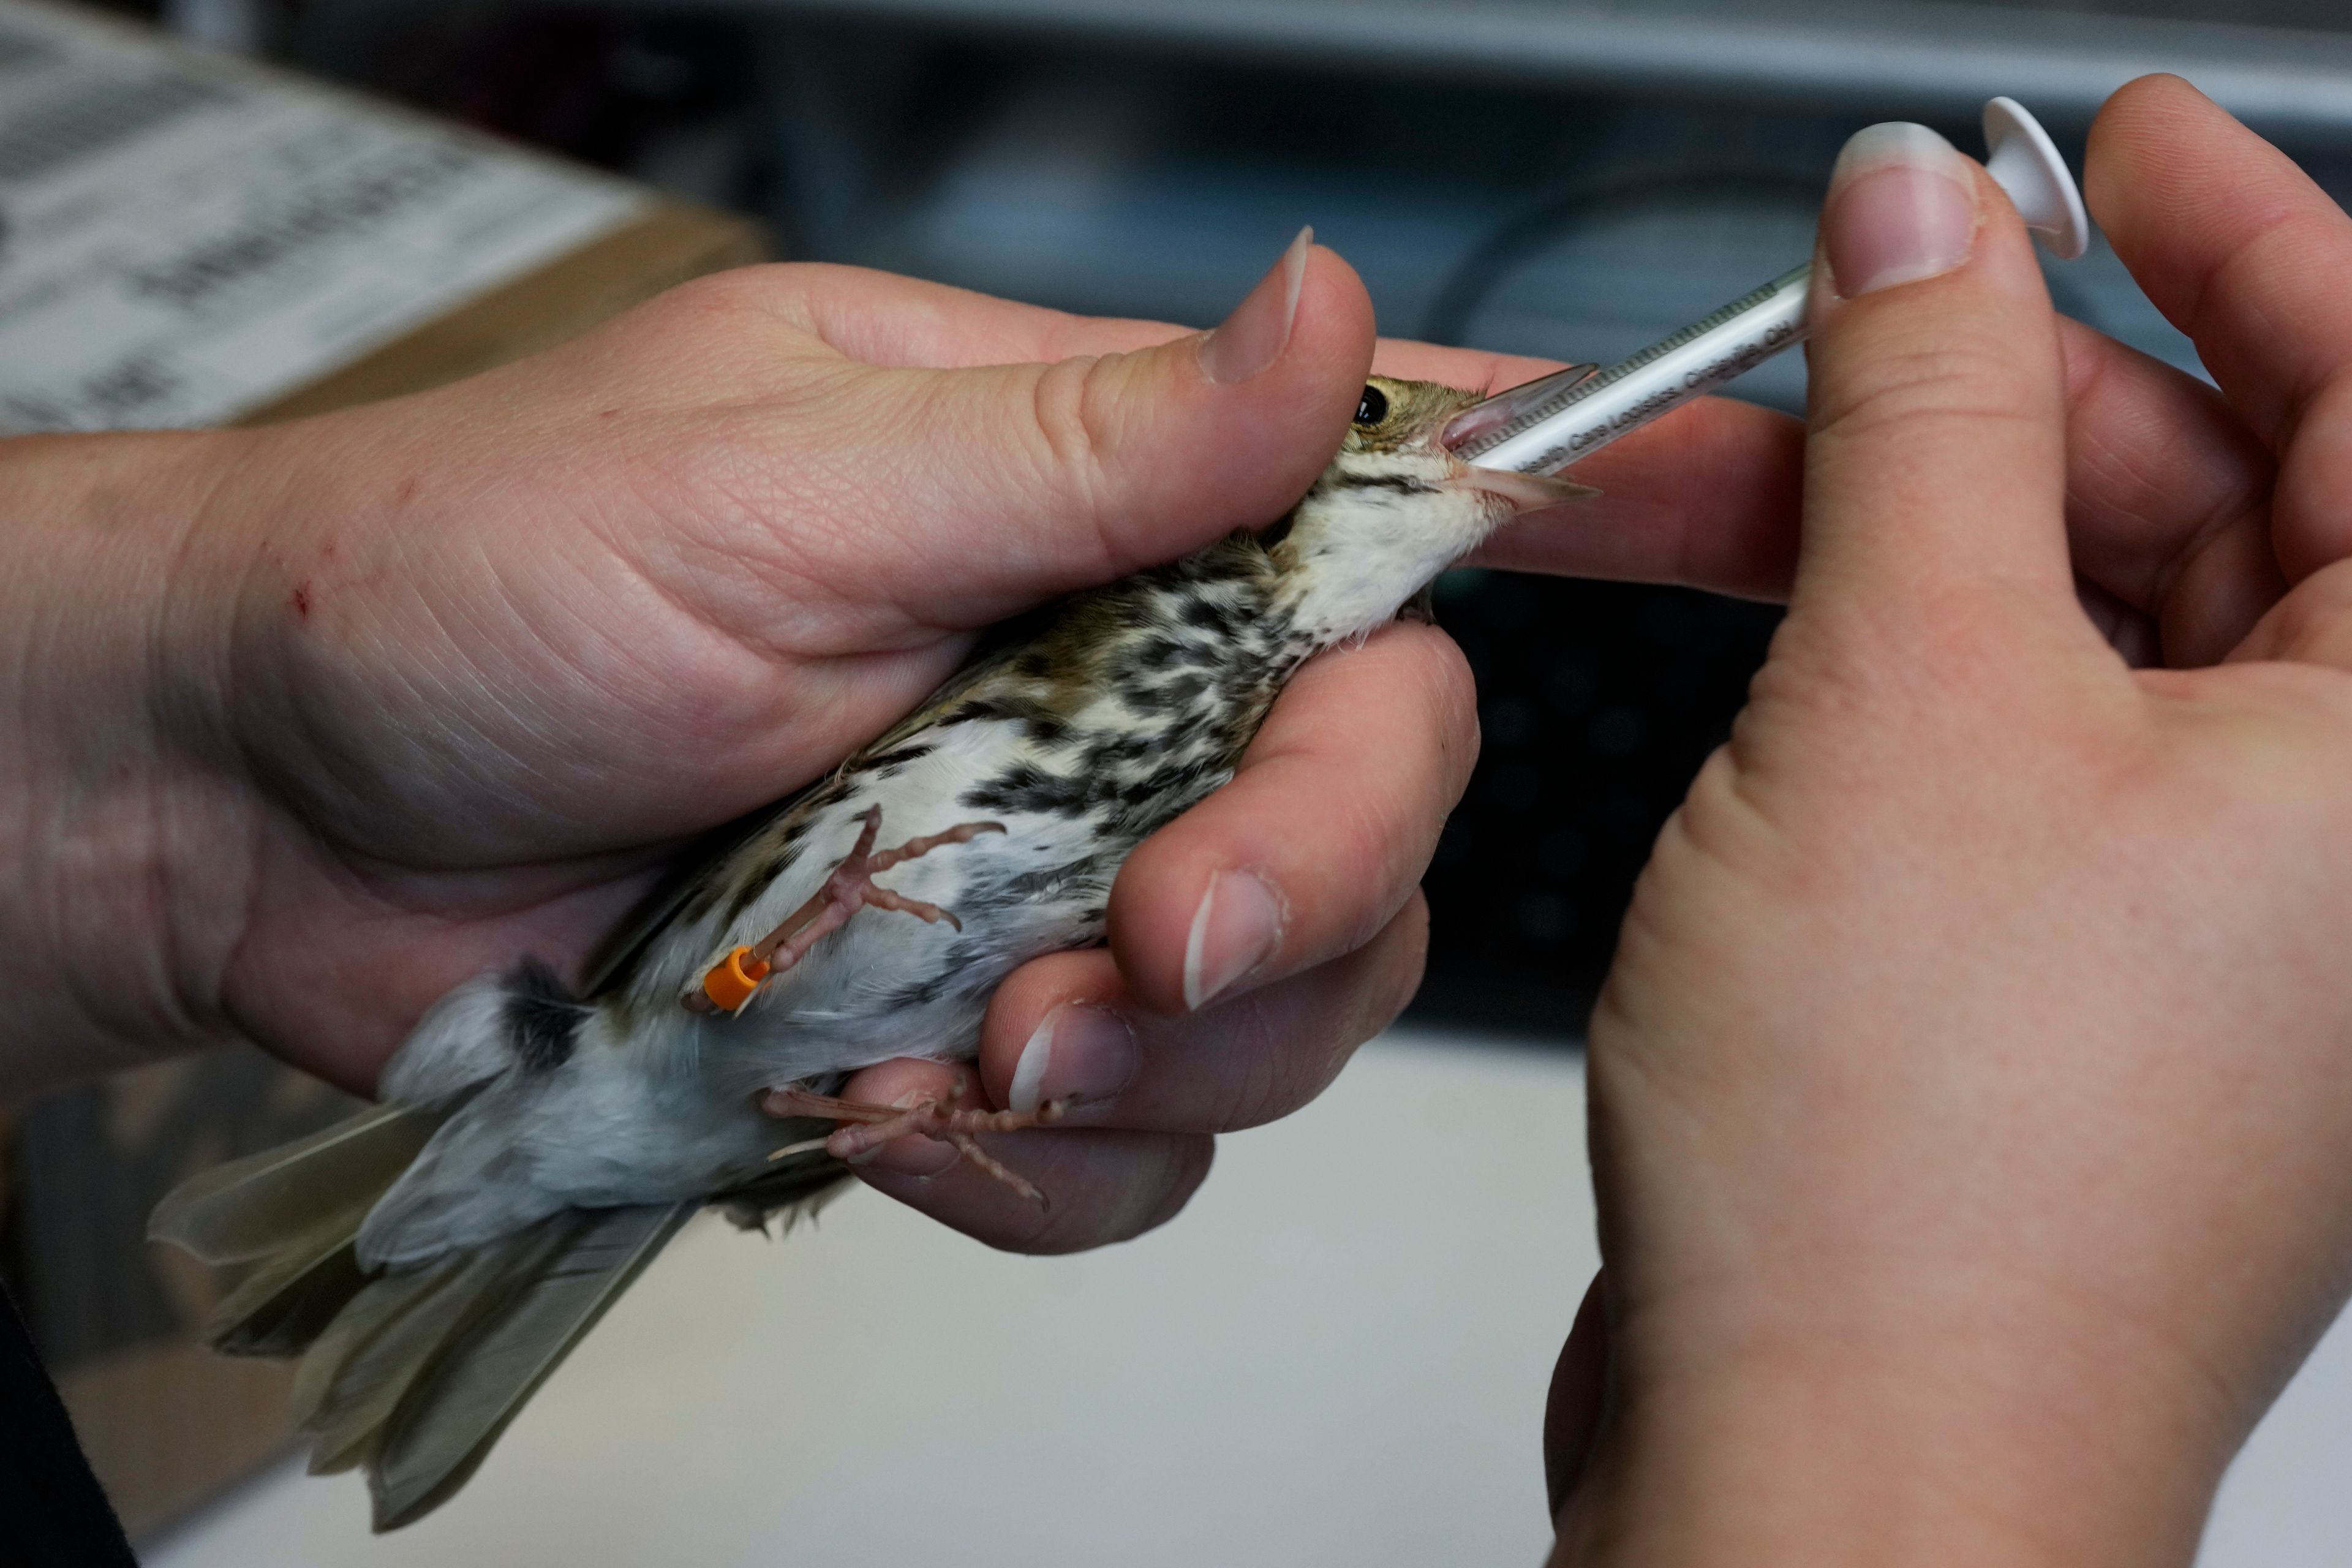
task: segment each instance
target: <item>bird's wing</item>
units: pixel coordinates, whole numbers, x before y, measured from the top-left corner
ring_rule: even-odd
[[[837,800],[839,781],[855,775],[869,759],[884,756],[904,745],[1023,651],[1026,638],[992,636],[974,658],[952,674],[923,701],[834,771],[779,802],[753,811],[704,835],[684,847],[656,884],[603,938],[585,963],[581,994],[590,1000],[625,987],[646,949],[700,893],[730,884],[724,865],[755,840],[790,839],[798,820]]]

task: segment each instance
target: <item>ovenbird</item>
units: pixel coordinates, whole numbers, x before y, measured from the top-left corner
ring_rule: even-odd
[[[748,1226],[805,1210],[845,1180],[845,1157],[909,1131],[946,1139],[1013,1186],[1031,1190],[971,1138],[1053,1119],[935,1104],[901,1111],[831,1098],[850,1071],[899,1056],[970,1059],[992,990],[1025,960],[1102,940],[1111,881],[1134,846],[1226,781],[1285,681],[1317,651],[1366,637],[1517,510],[1587,492],[1564,481],[1468,467],[1447,451],[1444,430],[1478,395],[1430,384],[1372,379],[1336,458],[1306,496],[1273,525],[1067,601],[999,637],[920,706],[825,779],[779,804],[675,878],[610,935],[574,986],[540,962],[465,982],[429,1009],[382,1074],[383,1104],[312,1138],[204,1173],[163,1201],[151,1231],[212,1262],[254,1264],[208,1331],[226,1352],[302,1356],[294,1399],[319,1471],[367,1465],[379,1531],[418,1519],[460,1487],[530,1393],[685,1221],[714,1203]]]

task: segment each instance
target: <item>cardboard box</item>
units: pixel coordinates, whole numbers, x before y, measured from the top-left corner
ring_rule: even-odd
[[[764,257],[762,231],[742,218],[665,202],[646,191],[304,81],[187,50],[114,22],[20,0],[0,0],[0,430],[276,420],[424,389],[554,344],[679,280]],[[194,1336],[227,1283],[175,1251],[145,1244],[145,1217],[161,1195],[195,1171],[320,1127],[350,1109],[349,1099],[240,1046],[53,1092],[19,1110],[8,1130],[0,1261],[98,1472],[133,1535],[147,1533],[287,1449],[288,1365],[214,1356]]]
[[[465,303],[341,369],[328,374],[245,416],[249,424],[296,417],[440,385],[554,345],[675,284],[699,275],[767,259],[770,251],[764,231],[746,219],[667,202],[650,208],[642,218],[477,300]]]
[[[0,0],[0,432],[206,425],[299,413],[428,385],[545,345],[684,277],[761,256],[759,230],[740,218],[670,205],[643,188],[336,89],[183,47],[126,25],[31,0]]]

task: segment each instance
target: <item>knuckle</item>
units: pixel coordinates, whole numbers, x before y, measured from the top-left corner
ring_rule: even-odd
[[[729,270],[709,274],[677,285],[663,297],[678,309],[730,310],[740,307],[748,301],[751,292],[751,279],[741,270]]]
[[[1313,1100],[1329,1081],[1345,1052],[1335,1052],[1330,1042],[1335,1022],[1333,1008],[1299,1005],[1297,983],[1240,996],[1216,1011],[1215,1026],[1227,1037],[1216,1058],[1227,1065],[1208,1099],[1206,1125],[1221,1131],[1238,1131],[1280,1120]]]
[[[1108,521],[1105,508],[1113,441],[1108,414],[1116,405],[1104,385],[1107,358],[1082,356],[1055,362],[1040,369],[1032,381],[1031,416],[1040,440],[1040,458],[1048,471],[1040,477],[1081,515],[1093,518],[1099,529]]]
[[[1209,1109],[1209,1125],[1220,1131],[1237,1131],[1276,1120],[1312,1096],[1312,1089],[1302,1091],[1296,1086],[1307,1075],[1302,1071],[1295,1035],[1271,1026],[1265,993],[1252,993],[1227,1005],[1219,1022],[1230,1039],[1223,1059],[1234,1065],[1215,1089]]]
[[[1370,953],[1373,984],[1370,991],[1370,1005],[1360,1020],[1358,1038],[1348,1050],[1387,1029],[1411,1003],[1420,989],[1426,969],[1429,926],[1426,896],[1416,887],[1389,930],[1393,935]]]
[[[1323,888],[1314,901],[1327,922],[1304,943],[1293,943],[1286,956],[1292,972],[1360,952],[1387,928],[1434,849],[1434,833],[1399,831],[1404,824],[1425,816],[1431,828],[1442,824],[1444,813],[1421,811],[1396,797],[1405,791],[1398,787],[1378,798],[1328,802],[1332,839],[1327,868],[1346,869],[1342,877]]]
[[[1818,383],[1812,440],[1832,443],[1873,442],[1898,426],[1908,431],[1929,422],[1968,428],[2041,424],[2039,386],[2000,346],[1963,336],[1953,341],[1926,342],[1902,340],[1854,358]]]
[[[648,310],[690,318],[709,316],[732,317],[748,313],[767,317],[797,315],[803,290],[795,285],[806,278],[803,269],[784,264],[736,268],[705,275],[674,286],[649,302]]]
[[[1361,949],[1286,984],[1234,1000],[1219,1024],[1230,1034],[1223,1059],[1234,1065],[1213,1095],[1209,1124],[1222,1131],[1236,1131],[1276,1121],[1307,1105],[1330,1086],[1361,1046],[1391,1025],[1418,991],[1426,963],[1426,904],[1416,888],[1400,911]]]

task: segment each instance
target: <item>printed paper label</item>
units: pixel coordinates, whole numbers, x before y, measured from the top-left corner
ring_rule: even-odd
[[[0,432],[215,425],[268,404],[455,307],[636,218],[649,201],[637,188],[121,26],[23,0],[0,0]]]

